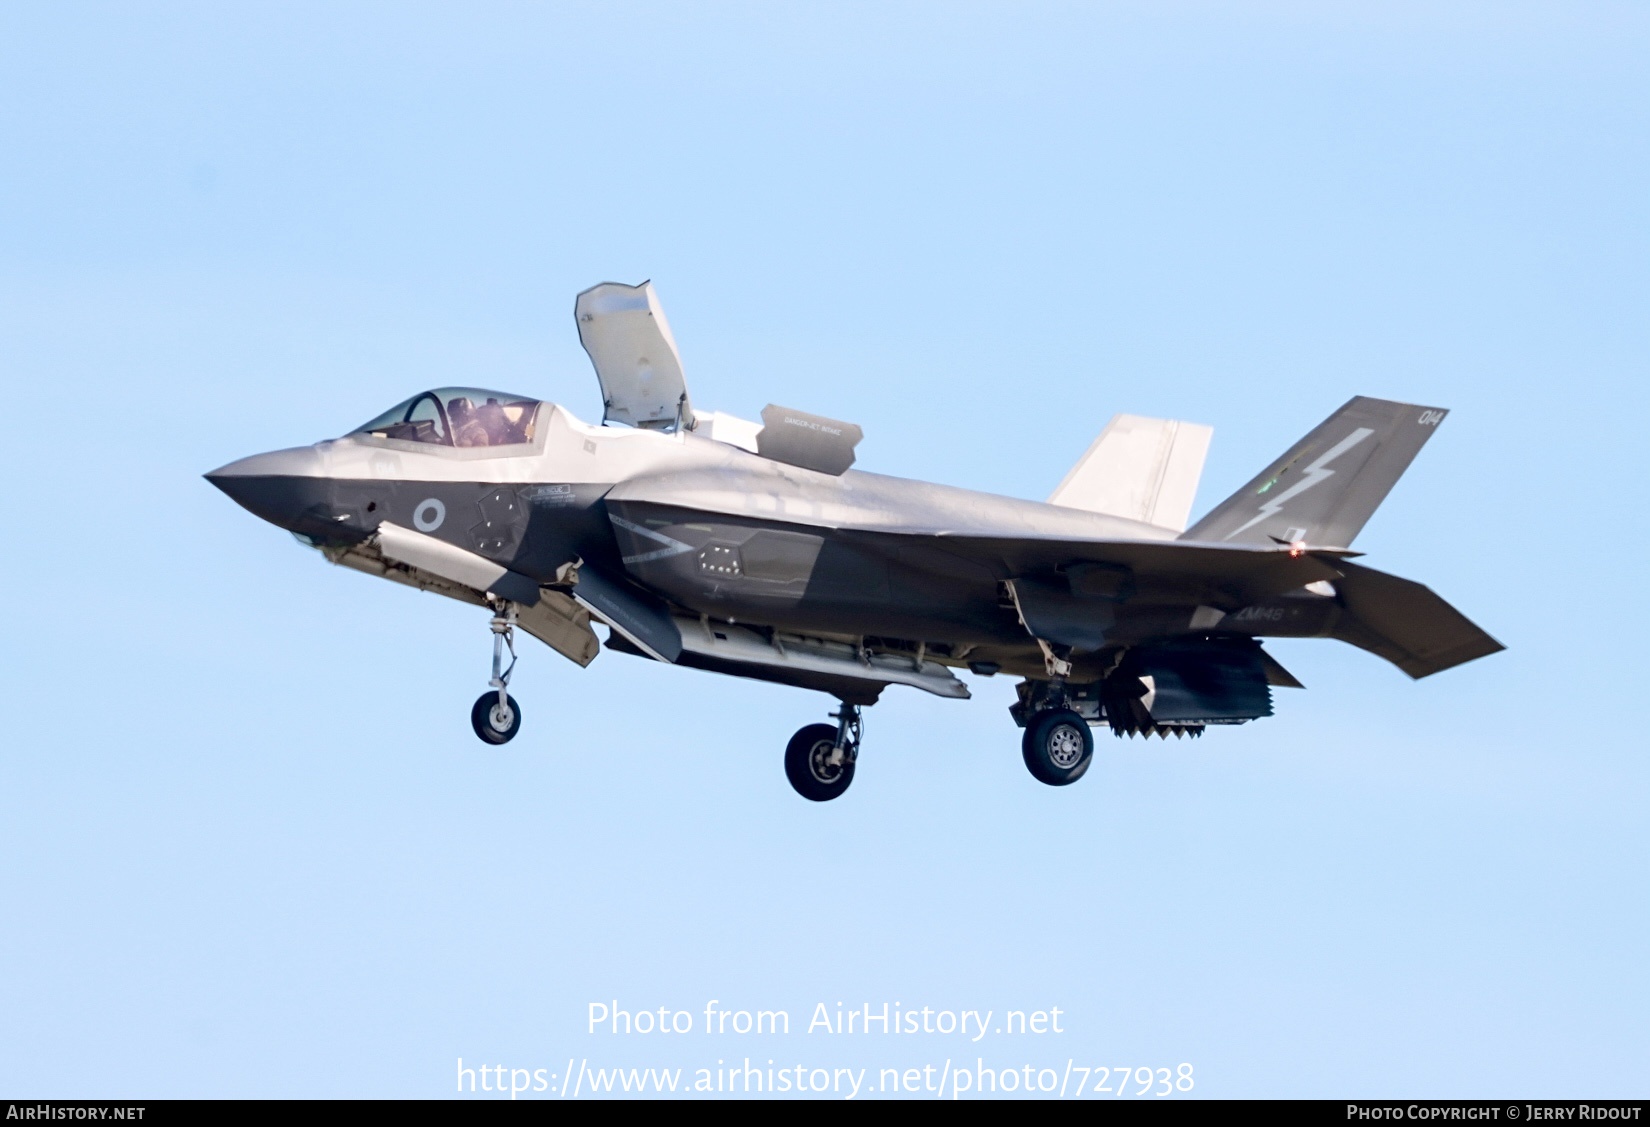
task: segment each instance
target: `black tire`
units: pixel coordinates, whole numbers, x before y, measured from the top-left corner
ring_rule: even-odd
[[[1093,739],[1089,725],[1075,712],[1061,709],[1037,713],[1029,720],[1022,739],[1022,752],[1027,769],[1040,782],[1053,786],[1064,786],[1075,782],[1083,776],[1092,761]]]
[[[790,740],[785,753],[785,770],[789,782],[802,797],[818,803],[838,798],[847,789],[853,779],[855,764],[851,759],[833,767],[823,761],[835,747],[837,728],[829,724],[813,724],[800,729]]]
[[[500,702],[498,690],[490,690],[477,699],[472,709],[472,726],[477,736],[488,744],[501,745],[510,741],[518,733],[521,723],[521,707],[517,698],[506,695],[505,711],[507,715],[501,716],[496,710]]]

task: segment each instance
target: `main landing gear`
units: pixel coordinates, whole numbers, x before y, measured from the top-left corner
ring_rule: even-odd
[[[1022,739],[1022,754],[1027,768],[1037,780],[1051,786],[1064,786],[1075,782],[1083,776],[1092,761],[1093,739],[1089,724],[1077,712],[1064,708],[1054,708],[1034,713],[1028,718]]]
[[[1075,782],[1085,774],[1092,761],[1094,745],[1089,722],[1078,709],[1084,707],[1085,690],[1069,688],[1066,679],[1070,667],[1050,654],[1050,678],[1046,683],[1024,682],[1020,687],[1020,702],[1010,709],[1017,721],[1023,722],[1022,753],[1025,764],[1034,778],[1048,786],[1065,786]]]
[[[476,700],[471,713],[472,726],[477,736],[485,742],[494,745],[506,744],[517,734],[521,723],[521,709],[518,701],[508,695],[507,686],[517,658],[513,645],[513,633],[516,616],[515,603],[502,602],[495,605],[495,614],[491,621],[491,629],[494,636],[491,688]],[[501,669],[503,654],[507,647],[510,655],[510,665]]]
[[[861,736],[861,715],[858,706],[844,703],[839,712],[830,715],[838,724],[813,724],[800,729],[790,740],[785,753],[785,768],[787,777],[794,789],[804,798],[817,802],[830,801],[845,792],[853,778]]]

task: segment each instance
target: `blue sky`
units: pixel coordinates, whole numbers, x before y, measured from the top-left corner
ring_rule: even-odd
[[[13,5],[0,12],[0,366],[12,422],[0,453],[11,530],[0,558],[0,1090],[27,1096],[445,1096],[459,1060],[563,1071],[567,1061],[693,1069],[743,1057],[814,1066],[1193,1064],[1201,1095],[1641,1096],[1650,1082],[1650,851],[1642,575],[1650,194],[1650,17],[1633,4],[377,5]],[[593,420],[600,402],[570,317],[574,292],[600,280],[656,281],[700,406],[754,417],[771,400],[862,424],[861,467],[1041,499],[1116,410],[1213,424],[1201,512],[1354,393],[1449,407],[1453,414],[1358,540],[1371,565],[1427,582],[1507,644],[1508,652],[1421,682],[1332,642],[1274,645],[1309,691],[1279,693],[1277,717],[1188,744],[1102,740],[1080,786],[1044,788],[1020,764],[1008,679],[977,680],[966,704],[894,689],[868,715],[859,778],[844,800],[815,808],[789,791],[779,761],[787,737],[828,710],[823,697],[605,655],[583,672],[531,641],[516,678],[526,727],[506,750],[484,748],[467,729],[491,644],[480,612],[333,568],[217,495],[198,475],[238,456],[339,434],[423,386],[472,383],[546,396]],[[1042,1038],[602,1037],[585,1031],[588,1003],[786,1009],[800,1025],[818,1001],[1001,1010],[1061,1007],[1067,1032]]]

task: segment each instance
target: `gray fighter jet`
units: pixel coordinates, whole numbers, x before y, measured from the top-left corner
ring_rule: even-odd
[[[892,684],[968,699],[959,671],[1021,677],[1012,711],[1030,774],[1050,786],[1076,782],[1092,761],[1094,725],[1122,736],[1186,736],[1271,715],[1271,688],[1301,684],[1261,647],[1260,637],[1331,637],[1371,651],[1418,679],[1504,648],[1425,586],[1352,563],[1351,542],[1447,412],[1357,396],[1195,524],[1185,527],[1211,432],[1196,424],[1117,415],[1045,504],[852,470],[860,427],[770,404],[760,424],[691,406],[676,345],[652,286],[605,283],[577,295],[575,323],[602,385],[603,423],[590,426],[551,402],[486,390],[448,387],[417,394],[340,438],[239,460],[205,476],[250,512],[289,531],[334,563],[490,609],[494,676],[471,712],[480,739],[502,745],[519,731],[523,710],[508,690],[518,627],[583,667],[603,648],[592,624],[606,625],[606,649],[655,661],[818,690],[841,702],[832,723],[804,726],[786,747],[785,770],[797,792],[817,802],[838,797],[852,781],[861,740],[861,712]]]

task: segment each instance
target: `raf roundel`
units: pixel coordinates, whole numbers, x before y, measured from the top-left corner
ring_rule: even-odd
[[[419,531],[427,533],[437,530],[443,524],[446,514],[445,504],[437,498],[428,498],[419,504],[413,515],[414,525]]]

